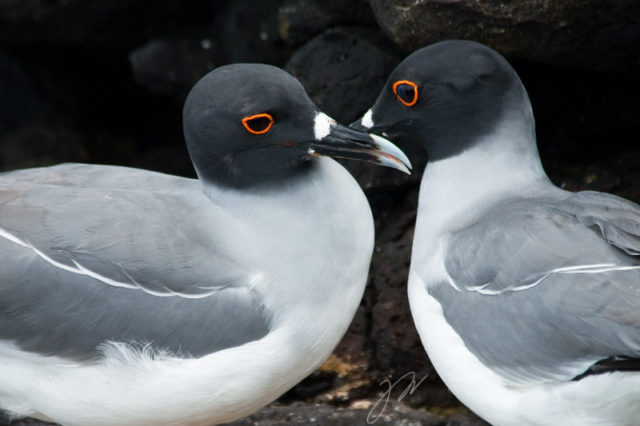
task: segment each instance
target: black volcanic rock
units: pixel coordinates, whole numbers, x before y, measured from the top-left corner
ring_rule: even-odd
[[[316,37],[298,49],[285,65],[285,69],[300,80],[315,104],[323,111],[341,123],[349,123],[355,120],[373,104],[388,75],[399,61],[399,57],[377,46],[384,43],[379,34],[363,30],[342,28],[329,30]]]
[[[44,45],[54,47],[72,48],[103,47],[127,50],[136,46],[157,34],[189,24],[205,25],[211,20],[213,11],[213,2],[209,0],[196,0],[188,2],[177,0],[105,0],[97,1],[75,0],[0,0],[0,43],[4,45],[17,46]]]
[[[376,22],[370,6],[367,0],[355,0],[351,1],[335,0],[284,0],[279,7],[278,26],[280,37],[290,45],[299,45],[330,28],[344,26],[376,27]]]
[[[53,165],[64,162],[80,162],[88,160],[80,135],[71,129],[50,127],[46,125],[28,125],[2,136],[0,140],[0,170],[8,170]]]
[[[213,26],[214,37],[220,41],[219,48],[221,56],[221,63],[248,62],[256,62],[282,66],[294,50],[281,39],[278,29],[278,8],[281,2],[280,0],[249,1],[225,0],[216,1],[216,11]]]
[[[599,69],[624,69],[640,67],[640,2],[633,0],[567,0],[562,1],[530,0],[497,1],[489,0],[369,0],[375,15],[381,27],[395,43],[408,51],[445,39],[470,39],[484,43],[508,56],[561,65],[577,65]]]
[[[40,96],[20,65],[10,58],[0,53],[0,95],[3,99],[0,103],[0,133],[5,132],[18,127],[23,124],[41,120],[45,113],[46,108]]]
[[[227,426],[268,426],[285,424],[295,426],[306,426],[310,424],[325,426],[331,425],[340,426],[365,425],[377,423],[392,426],[484,426],[488,424],[471,414],[460,414],[448,419],[424,411],[412,409],[401,404],[390,401],[383,412],[377,417],[378,411],[371,412],[371,408],[378,401],[362,401],[367,408],[331,408],[317,404],[295,404],[287,406],[269,406],[248,417],[227,424]]]
[[[183,99],[193,85],[205,74],[214,68],[215,63],[212,40],[207,38],[181,38],[179,39],[163,39],[153,40],[131,52],[129,58],[135,81],[152,93],[178,95]]]

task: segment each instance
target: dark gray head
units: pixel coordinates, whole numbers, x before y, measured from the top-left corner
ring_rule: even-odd
[[[375,136],[341,126],[317,110],[300,83],[289,74],[276,67],[260,64],[232,64],[215,69],[206,75],[193,87],[186,100],[183,113],[185,139],[199,178],[222,185],[237,187],[246,187],[283,182],[294,176],[304,174],[314,166],[314,156],[323,154],[364,160],[404,169],[402,152],[389,142]]]
[[[521,117],[527,132],[534,132],[534,125],[528,96],[516,73],[507,61],[495,51],[479,43],[469,41],[453,40],[434,44],[416,51],[399,64],[391,74],[373,107],[357,122],[352,124],[352,128],[362,129],[383,134],[397,143],[423,143],[428,152],[429,162],[453,156],[467,149],[487,135],[495,131],[505,114],[509,113],[511,118]]]

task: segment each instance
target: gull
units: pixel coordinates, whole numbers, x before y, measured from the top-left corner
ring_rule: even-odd
[[[536,145],[534,118],[527,92],[510,64],[500,55],[486,46],[470,41],[451,40],[427,46],[408,56],[391,74],[376,102],[353,127],[381,133],[395,142],[416,143],[426,147],[429,160],[422,176],[408,287],[412,316],[430,360],[449,389],[468,407],[493,425],[638,425],[640,415],[640,206],[611,194],[588,191],[571,193],[554,186],[543,171]]]
[[[359,186],[347,171],[328,156],[355,158],[408,171],[409,162],[401,151],[385,139],[341,126],[316,108],[298,81],[279,68],[258,64],[233,64],[213,70],[194,86],[185,103],[183,114],[185,140],[199,179],[190,179],[126,167],[71,164],[1,173],[0,177],[0,408],[14,418],[28,416],[69,425],[209,425],[233,420],[251,413],[277,398],[318,367],[330,354],[347,329],[363,295],[373,246],[374,232],[370,208]]]

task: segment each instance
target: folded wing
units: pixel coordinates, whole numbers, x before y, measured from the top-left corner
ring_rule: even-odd
[[[453,234],[446,245],[445,266],[451,280],[429,290],[443,302],[444,314],[474,354],[513,382],[539,382],[562,379],[567,380],[580,375],[597,362],[614,357],[627,360],[640,357],[640,257],[640,207],[612,195],[584,191],[564,199],[530,199],[510,200],[494,207],[474,224]]]
[[[242,238],[242,229],[233,230],[236,222],[202,196],[197,181],[130,169],[96,166],[65,165],[19,172],[0,175],[0,250],[3,260],[0,266],[0,338],[29,351],[74,358],[99,357],[99,346],[108,341],[147,344],[179,354],[197,356],[260,338],[269,331],[269,314],[250,285],[254,273],[239,254],[233,238]]]

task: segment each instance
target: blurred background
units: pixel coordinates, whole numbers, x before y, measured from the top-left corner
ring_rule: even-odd
[[[189,88],[210,69],[232,62],[260,62],[280,66],[299,78],[318,107],[342,123],[349,124],[370,107],[393,67],[412,50],[440,40],[463,37],[487,44],[509,58],[529,92],[537,122],[538,141],[544,166],[554,183],[570,190],[592,189],[612,192],[640,202],[640,0],[350,0],[0,0],[0,171],[68,162],[106,163],[145,168],[185,176],[195,176],[182,138],[181,107]],[[318,370],[275,403],[236,425],[309,424],[366,424],[367,420],[392,425],[484,425],[447,391],[432,368],[415,331],[408,308],[406,285],[419,181],[427,157],[419,146],[402,146],[414,162],[414,176],[345,161],[365,190],[376,218],[376,244],[367,291],[352,325],[332,357]],[[32,420],[12,424],[40,424]],[[387,395],[390,402],[381,414]]]

